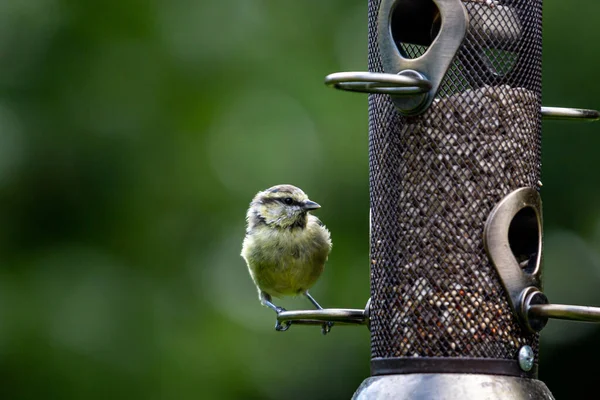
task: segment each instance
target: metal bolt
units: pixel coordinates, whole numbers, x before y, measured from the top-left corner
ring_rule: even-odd
[[[529,371],[533,368],[534,362],[534,353],[531,347],[526,345],[519,350],[518,359],[520,368],[525,371]]]

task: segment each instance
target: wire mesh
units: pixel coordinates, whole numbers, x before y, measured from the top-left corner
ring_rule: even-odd
[[[537,355],[538,335],[524,332],[513,315],[498,275],[485,254],[482,238],[485,221],[495,204],[511,191],[524,186],[539,188],[541,161],[541,51],[542,37],[541,0],[506,0],[497,2],[493,8],[480,2],[465,2],[471,23],[464,41],[431,107],[422,116],[402,117],[395,109],[388,95],[375,94],[369,95],[371,235],[371,336],[372,358],[421,357],[463,357],[515,359],[521,346],[528,343]],[[384,72],[377,43],[377,17],[381,0],[369,0],[369,71]],[[418,45],[401,43],[406,54],[421,54],[423,49]]]

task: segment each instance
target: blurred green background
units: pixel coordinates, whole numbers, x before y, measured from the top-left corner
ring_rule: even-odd
[[[365,328],[336,328],[324,338],[318,328],[296,327],[284,334],[273,332],[274,314],[260,306],[240,253],[246,207],[256,191],[282,182],[298,185],[323,206],[318,214],[332,231],[334,247],[325,273],[312,292],[324,306],[362,308],[368,297],[368,176],[367,97],[326,89],[322,79],[330,72],[367,69],[367,2],[363,0],[291,1],[259,0],[214,1],[68,0],[5,0],[0,2],[0,392],[2,399],[348,399],[369,372],[369,334]],[[542,193],[544,199],[546,291],[553,302],[600,305],[600,159],[600,123],[544,122]],[[600,2],[544,1],[544,105],[600,109],[597,74]],[[600,331],[592,324],[551,322],[542,335],[540,376],[558,398],[586,398],[585,391],[596,387],[595,370],[583,366],[581,361],[598,358]],[[288,308],[308,308],[307,301],[300,298],[281,301]]]

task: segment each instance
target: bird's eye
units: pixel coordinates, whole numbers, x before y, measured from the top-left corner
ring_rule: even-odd
[[[289,198],[286,198],[283,200],[286,205],[292,205],[293,203],[293,199],[288,197]]]

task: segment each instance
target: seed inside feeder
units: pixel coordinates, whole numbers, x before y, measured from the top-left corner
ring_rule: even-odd
[[[379,292],[372,299],[375,323],[385,324],[389,317],[388,310],[399,317],[380,333],[411,339],[388,342],[387,357],[417,356],[480,357],[512,358],[520,346],[532,343],[531,336],[522,330],[513,316],[496,271],[487,258],[483,245],[483,228],[489,214],[497,202],[513,190],[524,186],[538,187],[540,165],[538,117],[541,104],[533,91],[503,85],[466,91],[436,100],[423,115],[403,119],[394,137],[386,137],[386,148],[377,151],[378,165],[394,167],[399,180],[397,189],[389,194],[394,203],[383,210],[387,214],[379,218],[374,211],[371,228],[378,239],[372,246],[373,273],[382,280],[381,287],[390,288]],[[396,220],[392,225],[399,228],[395,235],[385,234],[390,217]],[[386,157],[399,158],[390,161]]]

